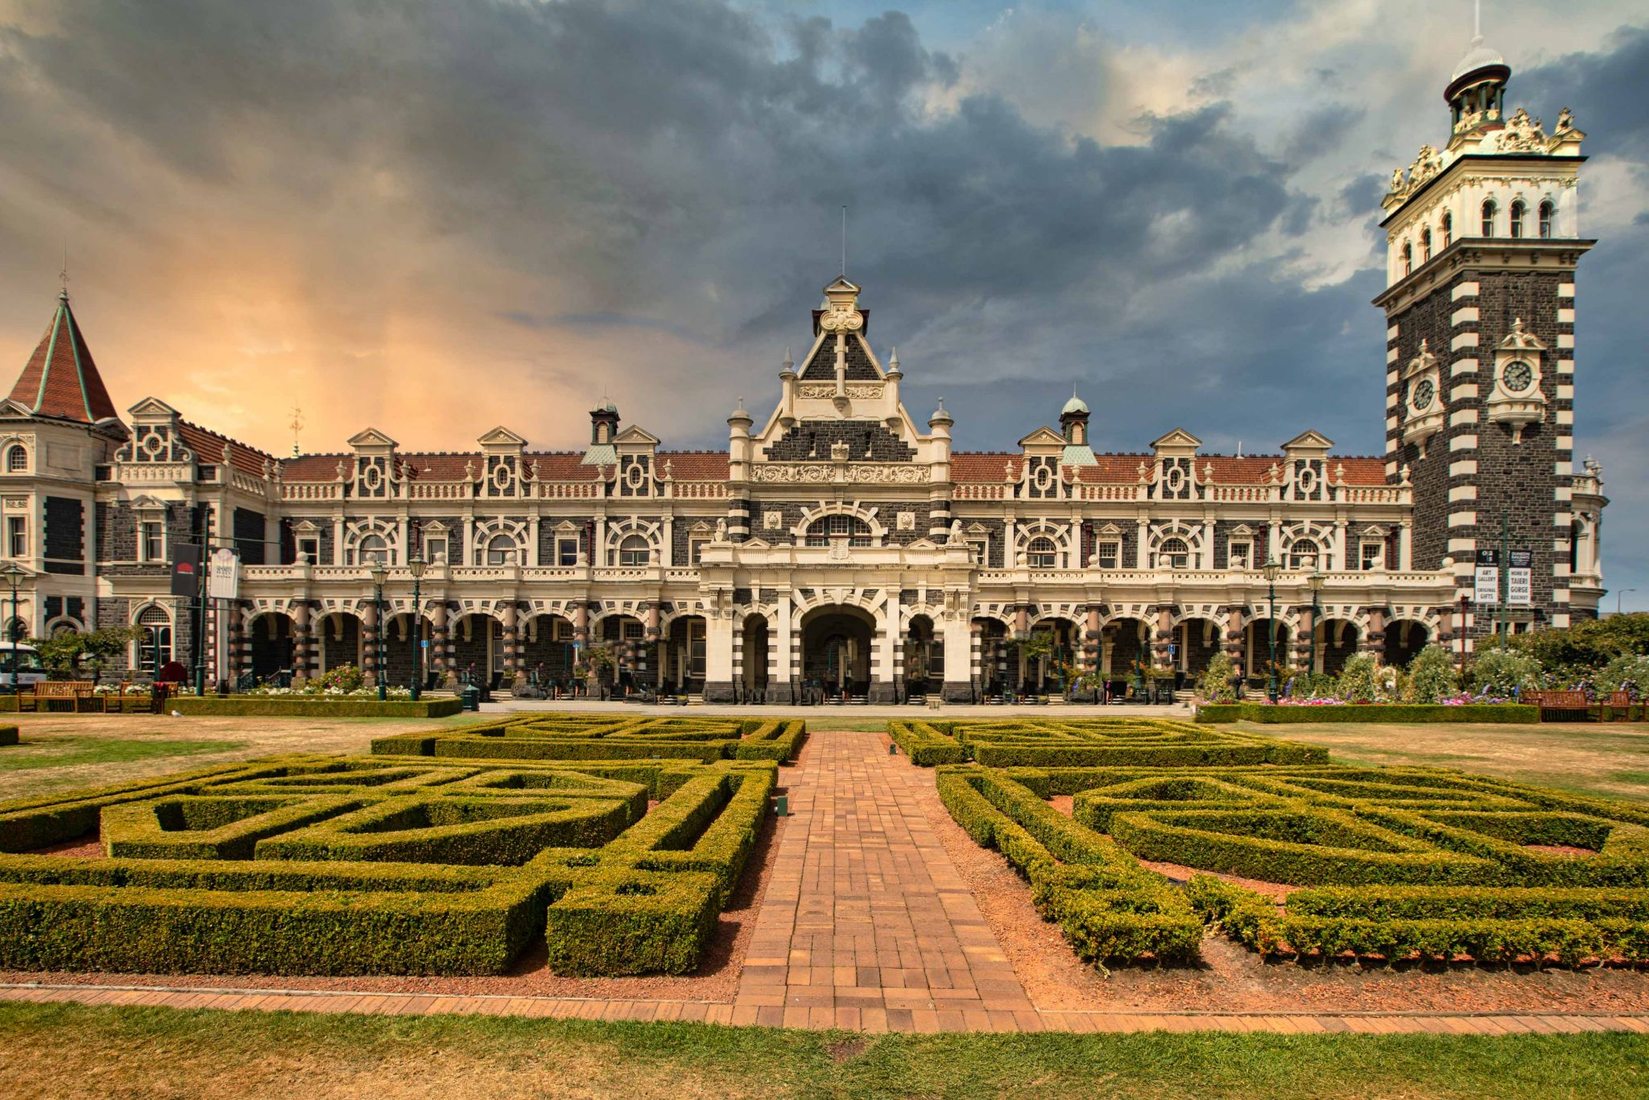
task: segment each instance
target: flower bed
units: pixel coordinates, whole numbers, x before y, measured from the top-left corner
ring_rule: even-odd
[[[1348,722],[1423,724],[1452,723],[1539,723],[1538,707],[1508,702],[1452,702],[1436,704],[1369,703],[1349,704],[1334,700],[1306,700],[1277,703],[1202,704],[1197,707],[1196,722],[1206,724],[1228,723],[1242,720],[1264,724]]]

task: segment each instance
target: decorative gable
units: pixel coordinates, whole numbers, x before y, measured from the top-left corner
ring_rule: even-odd
[[[1201,440],[1183,429],[1177,428],[1152,442],[1153,455],[1161,456],[1188,456],[1196,454],[1202,444]]]

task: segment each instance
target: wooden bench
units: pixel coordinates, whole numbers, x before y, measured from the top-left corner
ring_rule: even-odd
[[[1532,694],[1531,703],[1538,707],[1541,721],[1587,721],[1591,719],[1590,704],[1584,691],[1547,691]]]
[[[1615,691],[1601,702],[1599,717],[1601,721],[1631,721],[1633,708],[1640,705],[1633,702],[1630,691]]]
[[[94,704],[100,704],[101,700],[94,695],[94,685],[89,681],[74,680],[70,681],[44,681],[33,685],[32,691],[19,690],[18,709],[40,711],[66,709],[76,712],[94,709]]]

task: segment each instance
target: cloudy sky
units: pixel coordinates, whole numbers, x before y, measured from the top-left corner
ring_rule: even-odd
[[[154,393],[192,417],[271,450],[289,449],[291,408],[302,406],[305,449],[332,449],[370,423],[411,447],[458,449],[500,422],[547,449],[577,446],[587,434],[587,409],[604,395],[672,446],[719,446],[734,398],[769,406],[786,346],[807,343],[809,310],[839,266],[839,208],[850,206],[848,274],[864,287],[874,345],[898,348],[918,417],[944,396],[966,449],[1004,448],[1055,413],[1074,385],[1094,407],[1096,444],[1129,451],[1180,425],[1217,450],[1270,448],[1312,426],[1348,454],[1382,448],[1384,344],[1379,310],[1378,200],[1392,168],[1447,133],[1441,90],[1471,31],[1471,0],[1076,2],[693,0],[0,0],[0,350],[19,370],[47,321],[66,252],[76,309],[118,406]],[[1510,100],[1549,120],[1565,105],[1588,134],[1582,230],[1601,239],[1579,275],[1577,452],[1602,459],[1611,495],[1605,566],[1630,607],[1649,607],[1649,402],[1643,388],[1649,232],[1649,16],[1640,3],[1488,1],[1484,34],[1514,66]]]

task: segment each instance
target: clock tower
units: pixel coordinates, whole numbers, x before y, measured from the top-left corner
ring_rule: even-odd
[[[1595,616],[1602,590],[1596,543],[1603,500],[1595,463],[1577,475],[1573,468],[1576,266],[1594,242],[1581,236],[1577,187],[1583,137],[1567,108],[1559,112],[1550,132],[1524,109],[1505,110],[1509,65],[1477,36],[1443,92],[1451,114],[1451,134],[1442,149],[1424,144],[1410,166],[1393,171],[1382,224],[1387,236],[1387,288],[1375,301],[1387,316],[1386,476],[1390,482],[1412,484],[1414,503],[1413,568],[1431,571],[1452,560],[1462,598],[1472,596],[1473,568],[1485,550],[1506,570],[1506,549],[1530,568],[1530,606],[1506,608],[1511,631],[1569,624],[1574,618]],[[1467,604],[1468,636],[1481,637],[1495,630],[1495,609]]]

